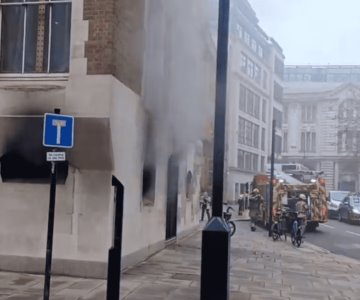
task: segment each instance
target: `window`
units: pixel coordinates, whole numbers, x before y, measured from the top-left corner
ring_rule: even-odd
[[[244,112],[258,119],[260,119],[260,96],[251,91],[251,90],[240,84],[240,90],[239,109]]]
[[[262,127],[261,142],[261,150],[265,151],[265,132],[266,132],[264,127],[263,129]]]
[[[244,34],[244,39],[246,44],[250,46],[250,37],[249,33],[245,31]]]
[[[249,171],[258,172],[259,165],[258,162],[259,156],[256,154],[238,149],[238,159],[237,164],[238,168],[244,170]]]
[[[279,101],[277,102],[282,102],[283,96],[283,87],[280,85],[275,81],[274,82],[274,89],[273,94],[274,100]]]
[[[260,58],[263,58],[263,49],[259,44],[258,49],[258,54]]]
[[[347,122],[351,121],[356,120],[360,117],[360,107],[357,101],[353,99],[348,99],[346,100],[340,104],[339,109],[339,120],[343,122]]]
[[[256,64],[254,67],[254,78],[259,84],[261,80],[261,73],[260,69]]]
[[[281,129],[282,127],[282,112],[279,110],[275,108],[273,110],[273,118],[276,122],[276,128],[277,128]]]
[[[288,122],[288,105],[284,105],[283,108],[283,121],[286,125]]]
[[[71,10],[71,0],[64,0],[60,1],[56,0],[41,1],[35,0],[2,0],[0,4],[1,14],[1,45],[0,72],[5,73],[65,73],[69,71],[70,44]]]
[[[243,54],[241,54],[241,65],[240,67],[242,72],[246,74],[249,78],[256,80],[260,85],[261,82],[261,73],[262,71],[260,67],[245,55]]]
[[[242,54],[241,59],[241,68],[242,72],[246,73],[244,72],[246,72],[247,58],[244,54]]]
[[[263,88],[266,89],[267,89],[267,79],[268,81],[267,76],[267,72],[265,71],[263,71]]]
[[[283,152],[286,152],[284,153],[288,152],[288,134],[289,133],[285,132],[283,134]]]
[[[244,110],[246,106],[246,88],[244,86],[240,84],[240,91],[239,106],[240,110]]]
[[[258,120],[260,117],[260,96],[259,96],[255,94],[254,95],[254,114],[253,114]]]
[[[312,153],[316,152],[316,133],[314,132],[302,132],[301,135],[301,144],[300,151],[306,153]]]
[[[252,147],[257,148],[259,147],[259,126],[241,117],[239,117],[238,124],[238,143]]]
[[[277,154],[281,154],[282,146],[282,137],[277,135],[275,137],[275,153]]]
[[[246,71],[248,76],[251,78],[254,78],[254,63],[250,60],[248,58],[247,63],[247,71]]]
[[[360,131],[357,129],[354,130],[345,130],[339,131],[338,136],[338,152],[356,152],[356,153],[360,151]]]
[[[276,56],[274,64],[274,70],[275,74],[279,76],[279,78],[283,79],[284,73],[284,62],[278,58]]]
[[[259,146],[259,126],[254,124],[253,125],[253,129],[252,127],[253,135],[253,146],[256,148],[260,147]]]
[[[253,38],[251,41],[251,46],[252,50],[256,52],[257,48],[257,44],[255,40]]]
[[[240,39],[243,39],[243,29],[241,25],[240,24],[236,24],[236,28],[238,35]]]
[[[244,151],[240,150],[238,150],[238,157],[237,157],[238,159],[237,164],[238,168],[243,169],[245,168],[244,157],[245,157],[244,155]]]
[[[266,122],[267,106],[266,100],[264,98],[262,101],[262,121],[265,122]]]
[[[301,114],[302,122],[305,123],[314,123],[316,120],[316,111],[317,113],[316,105],[312,104],[303,104],[301,108]]]

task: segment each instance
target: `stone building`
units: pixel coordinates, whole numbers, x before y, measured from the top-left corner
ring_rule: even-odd
[[[276,153],[280,156],[281,148],[281,140],[282,98],[283,90],[282,83],[284,62],[284,57],[281,47],[260,28],[256,15],[248,1],[233,1],[232,6],[230,36],[228,87],[228,124],[226,172],[227,182],[226,198],[230,201],[236,200],[240,193],[245,192],[245,183],[251,183],[255,174],[264,171],[264,166],[269,161],[271,150],[271,135],[273,118],[277,119],[276,138]]]
[[[360,132],[359,128],[360,104],[360,66],[309,66],[286,66],[285,71],[284,115],[283,130],[283,147],[282,160],[289,162],[299,162],[310,168],[324,171],[328,190],[338,189],[340,190],[359,191],[360,185],[359,168]]]
[[[163,247],[167,243],[197,228],[203,149],[201,139],[205,138],[208,122],[213,119],[215,68],[214,47],[208,25],[215,14],[206,0],[193,1],[185,6],[182,0],[103,0],[33,1],[26,5],[20,0],[1,0],[0,5],[1,25],[0,104],[0,154],[1,158],[0,207],[0,270],[43,272],[44,266],[49,198],[49,166],[46,162],[46,150],[42,145],[42,128],[43,114],[60,107],[61,113],[75,116],[75,147],[67,151],[68,162],[59,167],[59,183],[57,190],[53,262],[53,273],[100,277],[105,277],[107,268],[107,253],[112,241],[113,219],[113,190],[111,186],[112,175],[122,182],[125,188],[123,247],[123,267],[128,266],[141,260]]]

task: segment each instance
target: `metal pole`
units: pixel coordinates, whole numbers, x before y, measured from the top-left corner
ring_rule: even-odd
[[[212,210],[213,216],[222,217],[223,207],[224,174],[225,142],[226,110],[227,73],[228,50],[229,22],[229,12],[230,0],[219,0],[218,42],[217,49],[216,89],[215,118],[214,131],[214,148],[213,171],[213,201]]]
[[[228,43],[229,33],[229,22],[230,0],[219,0],[219,13],[217,55],[216,86],[215,120],[214,137],[213,181],[212,208],[212,217],[203,231],[202,238],[201,286],[201,300],[207,300],[211,299],[222,300],[227,300],[229,296],[229,262],[230,240],[229,229],[222,216],[223,212],[224,171],[225,146],[226,106],[227,78]]]
[[[114,228],[113,246],[110,248],[108,256],[108,266],[107,289],[107,293],[106,300],[119,300],[120,294],[121,265],[122,247],[122,239],[123,217],[124,193],[124,187],[120,181],[114,176],[112,176],[112,186],[114,186],[114,199],[115,203]]]
[[[276,124],[276,120],[273,120],[272,127],[272,135],[271,154],[271,167],[270,186],[270,190],[269,217],[269,238],[272,234],[271,230],[272,226],[272,220],[273,200],[273,191],[274,171],[275,151],[275,138]]]
[[[43,300],[49,300],[50,292],[51,268],[52,260],[53,238],[54,227],[55,205],[56,192],[57,170],[57,166],[55,161],[51,161],[51,173],[50,196],[49,204],[48,221],[48,231],[47,236],[46,257],[45,274],[44,289]],[[60,114],[60,109],[55,109],[54,112],[56,114]],[[57,149],[53,149],[54,152]]]

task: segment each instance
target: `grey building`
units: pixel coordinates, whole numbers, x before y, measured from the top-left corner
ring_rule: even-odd
[[[262,172],[269,158],[271,149],[271,125],[273,117],[277,119],[277,125],[276,138],[278,155],[280,155],[282,134],[281,129],[283,88],[282,84],[284,65],[284,57],[281,47],[260,28],[256,14],[247,1],[233,1],[231,9],[228,88],[227,106],[228,111],[227,146],[226,158],[227,200],[231,201],[237,199],[240,193],[244,192],[246,183],[250,183],[256,173]]]
[[[360,185],[359,168],[360,132],[359,128],[360,104],[360,66],[286,66],[285,71],[284,113],[283,132],[283,147],[282,160],[289,162],[300,162],[309,167],[324,171],[328,190],[335,189],[358,191]]]

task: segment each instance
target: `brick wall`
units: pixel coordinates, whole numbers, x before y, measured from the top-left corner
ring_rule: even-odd
[[[143,64],[144,40],[144,26],[145,0],[84,0],[84,20],[89,20],[89,37],[85,47],[85,55],[87,59],[87,74],[112,74],[119,80],[137,93],[141,95],[141,88]]]
[[[114,7],[115,0],[84,0],[84,20],[89,20],[89,35],[88,40],[85,45],[85,56],[88,60],[87,69],[88,74],[113,74],[113,41]]]

